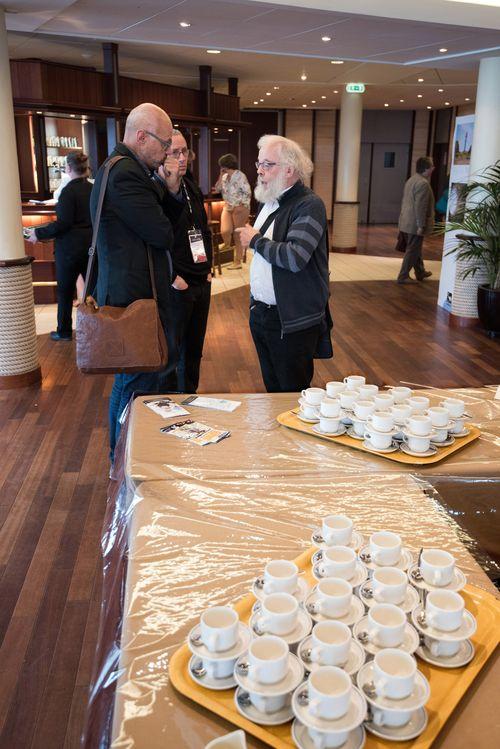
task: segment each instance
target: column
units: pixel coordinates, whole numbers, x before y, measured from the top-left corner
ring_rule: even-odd
[[[3,140],[2,181],[8,188],[3,191],[0,206],[0,389],[20,387],[38,382],[42,377],[39,363],[35,323],[31,265],[33,258],[26,256],[22,231],[22,216],[13,105],[4,11],[0,8],[0,130]]]
[[[209,195],[212,186],[211,181],[211,128],[207,125],[200,126],[199,152],[198,154],[199,184],[202,191],[205,195]],[[203,115],[210,118],[212,111],[212,80],[211,76],[212,70],[211,66],[203,65],[199,67],[200,98]]]
[[[107,104],[110,106],[119,106],[119,74],[118,47],[118,43],[102,43],[103,52],[104,72],[106,75],[106,92]],[[112,152],[117,143],[120,139],[119,128],[119,123],[116,117],[106,117],[107,141],[108,155]]]
[[[470,181],[477,181],[477,177],[480,172],[500,159],[500,57],[483,58],[480,63],[477,89],[474,128],[470,164]],[[451,324],[459,327],[476,324],[478,316],[477,307],[477,292],[478,286],[487,282],[486,273],[479,271],[473,276],[468,276],[464,281],[463,274],[467,267],[467,263],[463,261],[457,261],[452,299],[452,312],[450,320]]]
[[[358,219],[359,204],[358,197],[359,163],[360,159],[362,112],[362,94],[356,93],[348,93],[344,90],[341,103],[337,166],[336,193],[334,208],[333,233],[333,249],[342,252],[355,252],[357,243]]]

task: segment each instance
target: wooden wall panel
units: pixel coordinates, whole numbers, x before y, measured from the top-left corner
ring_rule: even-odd
[[[85,105],[90,107],[107,105],[106,92],[106,79],[105,74],[98,72],[75,67],[65,67],[44,63],[42,69],[44,99],[49,102]]]
[[[285,137],[292,139],[301,145],[309,156],[312,158],[313,146],[313,110],[286,110],[285,123]]]
[[[202,114],[200,92],[197,90],[171,86],[143,80],[124,77],[120,77],[120,103],[124,108],[131,109],[140,103],[148,101],[153,103],[174,114],[199,116]]]
[[[37,191],[36,176],[36,172],[34,160],[34,153],[32,140],[31,115],[15,113],[15,125],[18,159],[18,165],[21,191],[35,194]]]
[[[314,164],[313,187],[316,194],[324,200],[328,219],[332,219],[333,201],[333,183],[335,148],[335,134],[336,110],[317,110],[315,120],[315,136],[313,160]]]
[[[38,62],[10,60],[10,65],[13,99],[32,99],[39,100],[43,99],[42,70],[42,65]]]
[[[427,152],[427,146],[429,122],[429,111],[425,110],[417,110],[415,113],[415,117],[412,148],[412,161],[411,174],[415,173],[416,161],[419,157],[428,155]]]
[[[213,116],[219,119],[232,120],[240,120],[240,112],[239,97],[226,95],[213,92],[211,101],[212,111],[212,116]]]

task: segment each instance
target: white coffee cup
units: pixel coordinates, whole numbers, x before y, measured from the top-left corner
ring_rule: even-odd
[[[322,535],[325,543],[330,546],[347,546],[351,542],[353,530],[353,522],[348,516],[340,514],[333,514],[324,517],[322,521]]]
[[[202,660],[203,666],[206,671],[209,678],[213,679],[226,678],[232,675],[234,671],[234,668],[237,658],[227,659],[218,659],[203,658]]]
[[[348,660],[352,639],[352,634],[350,628],[342,622],[330,621],[316,623],[312,631],[312,644],[310,656],[311,661],[320,665],[339,666],[343,666]]]
[[[377,531],[370,536],[369,545],[371,560],[380,566],[391,566],[396,565],[400,561],[402,550],[402,541],[399,535],[390,531]]]
[[[430,624],[434,629],[444,632],[452,632],[458,629],[462,624],[465,605],[464,600],[457,592],[441,590],[439,591],[432,591],[428,593],[425,606],[425,617],[426,623]]]
[[[408,432],[416,436],[430,436],[432,432],[432,422],[430,417],[422,414],[411,415],[408,420],[407,425]]]
[[[353,592],[351,584],[347,581],[341,578],[326,578],[325,580],[321,580],[316,587],[317,600],[308,606],[308,610],[312,613],[319,613],[328,618],[334,619],[344,616],[348,613],[352,602]]]
[[[394,396],[389,392],[383,392],[375,395],[373,399],[374,400],[376,409],[386,411],[391,408],[394,404]]]
[[[341,423],[340,417],[331,418],[320,415],[319,425],[320,431],[326,434],[336,434],[339,430]]]
[[[421,555],[420,562],[420,571],[425,582],[431,585],[439,587],[448,585],[453,579],[455,564],[455,559],[448,551],[437,549],[430,549],[424,549]]]
[[[349,737],[349,732],[342,731],[340,732],[335,731],[330,733],[310,728],[307,728],[307,732],[315,749],[337,749],[345,744]]]
[[[297,590],[299,571],[297,566],[294,562],[287,560],[272,560],[266,564],[264,571],[264,580],[263,591],[266,596],[272,593],[282,592],[292,594]]]
[[[303,400],[301,406],[301,411],[303,416],[308,419],[318,419],[318,407],[311,405],[307,403]]]
[[[430,402],[429,398],[425,396],[413,396],[408,398],[408,402],[412,409],[412,414],[422,414],[429,408]]]
[[[357,557],[356,552],[351,548],[344,546],[332,546],[323,550],[322,559],[318,566],[321,577],[332,577],[350,580],[354,577],[356,571]]]
[[[370,640],[380,647],[385,648],[397,648],[403,642],[405,629],[407,621],[405,613],[399,608],[393,604],[388,604],[383,603],[372,606],[368,611],[369,631]]]
[[[216,738],[209,742],[205,747],[205,749],[247,749],[246,737],[244,731],[240,729]]]
[[[409,418],[411,414],[412,410],[410,405],[405,403],[397,403],[390,409],[395,425],[401,426],[405,424]]]
[[[403,431],[403,440],[408,446],[411,451],[415,453],[424,453],[428,451],[430,447],[431,441],[431,435],[425,436],[417,436],[413,434],[409,434]]]
[[[374,683],[376,692],[379,697],[384,697],[395,700],[403,699],[410,696],[414,688],[417,666],[415,659],[408,653],[396,649],[388,648],[377,653],[374,658]]]
[[[386,449],[390,447],[392,443],[392,432],[381,432],[369,427],[366,427],[364,436],[366,440],[370,442],[372,447],[376,450],[382,450]]]
[[[261,604],[261,609],[256,621],[257,629],[263,632],[275,635],[286,635],[293,631],[297,624],[298,611],[299,605],[297,600],[291,595],[287,593],[274,593],[265,597]]]
[[[272,696],[258,694],[248,691],[250,701],[257,711],[266,714],[274,714],[285,707],[287,699],[287,694]]]
[[[201,639],[206,648],[211,652],[223,652],[233,647],[237,643],[239,620],[237,612],[229,606],[215,606],[207,609],[203,612],[200,618],[200,629]]]
[[[319,405],[325,396],[325,390],[321,388],[313,387],[302,390],[301,394],[306,403],[310,405],[317,406]]]
[[[345,715],[348,710],[351,698],[353,685],[350,676],[340,668],[333,666],[321,666],[309,675],[308,685],[309,711],[313,716],[327,720],[335,720]]]
[[[463,416],[465,409],[465,404],[463,400],[459,399],[451,398],[447,398],[438,405],[445,408],[449,413],[452,418],[459,418]]]
[[[447,426],[450,419],[450,415],[447,409],[442,407],[430,407],[426,413],[429,417],[431,421],[432,426],[438,428],[442,428]]]
[[[360,393],[360,397],[364,399],[372,399],[379,391],[378,385],[373,384],[363,384],[358,387]]]
[[[375,411],[375,404],[373,400],[360,399],[354,403],[354,414],[357,418],[365,420]]]
[[[355,402],[359,399],[359,390],[347,390],[339,394],[340,403],[342,408],[344,409],[353,410]]]
[[[372,708],[371,712],[372,714],[372,719],[375,725],[380,726],[384,726],[394,728],[399,728],[406,725],[410,720],[413,714],[413,711],[384,710],[377,708]]]
[[[343,382],[337,381],[331,381],[326,383],[326,392],[328,397],[336,398],[339,394],[347,389],[347,385]]]
[[[252,680],[261,684],[274,684],[284,679],[288,671],[289,665],[289,649],[287,643],[280,638],[272,635],[264,635],[264,636],[253,639],[249,646],[247,658],[247,663],[239,664],[236,668],[237,672],[247,673]]]
[[[324,397],[320,404],[320,415],[327,417],[334,418],[339,417],[341,408],[340,400],[336,398]]]
[[[352,427],[354,430],[355,434],[364,438],[367,425],[367,422],[364,420],[356,418],[352,420]]]
[[[381,603],[391,603],[399,606],[404,600],[406,595],[408,580],[406,574],[400,569],[393,567],[382,567],[376,569],[373,573],[370,584],[374,601]]]
[[[406,400],[412,396],[412,392],[410,388],[403,386],[399,386],[390,388],[390,393],[393,395],[395,404],[399,404]]]
[[[351,375],[344,378],[344,382],[346,383],[348,390],[357,390],[360,385],[366,384],[366,378],[363,376],[355,375]]]
[[[435,657],[450,657],[456,655],[460,648],[460,641],[452,641],[438,640],[424,635],[424,642],[425,646],[431,653]]]
[[[446,442],[448,438],[448,428],[438,428],[434,427],[433,432],[432,438],[432,442],[439,443]]]
[[[393,416],[391,411],[376,411],[367,418],[368,425],[373,429],[379,432],[391,432],[393,428],[394,424]]]
[[[452,426],[449,431],[450,434],[455,435],[459,434],[463,431],[466,419],[463,417],[458,418],[452,418]]]

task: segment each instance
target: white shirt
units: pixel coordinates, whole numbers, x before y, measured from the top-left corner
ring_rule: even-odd
[[[267,261],[258,253],[254,252],[250,270],[250,291],[253,298],[258,301],[271,305],[276,305],[276,299],[272,276],[272,265]],[[259,229],[264,223],[269,215],[279,207],[279,202],[276,200],[264,204],[254,223],[254,228]],[[274,219],[263,235],[269,239],[273,239]]]

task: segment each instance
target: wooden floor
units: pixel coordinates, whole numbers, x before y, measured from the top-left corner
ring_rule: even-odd
[[[42,749],[77,748],[82,725],[95,645],[100,601],[100,532],[105,505],[108,467],[106,416],[111,377],[84,377],[75,370],[73,344],[54,343],[46,336],[40,337],[43,386],[0,393],[0,741],[0,749]],[[335,359],[317,363],[316,383],[361,371],[372,381],[381,384],[402,380],[423,385],[458,386],[497,382],[500,365],[500,345],[477,330],[455,330],[448,327],[445,313],[436,309],[437,282],[402,287],[393,282],[339,283],[332,287]],[[258,364],[247,326],[248,289],[242,288],[215,296],[213,300],[199,392],[239,392],[263,390]]]

